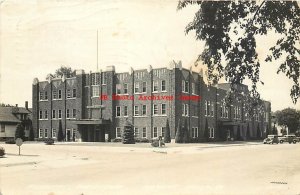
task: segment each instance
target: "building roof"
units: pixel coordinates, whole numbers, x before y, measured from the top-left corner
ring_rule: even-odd
[[[12,113],[12,109],[15,107],[0,107],[0,122],[12,122],[17,123],[22,122]]]

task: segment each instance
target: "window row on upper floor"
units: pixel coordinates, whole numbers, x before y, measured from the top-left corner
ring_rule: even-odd
[[[66,92],[66,98],[68,99],[72,98],[76,98],[77,96],[77,92],[76,88],[72,88],[74,89],[67,89]],[[53,90],[52,93],[52,100],[57,100],[62,99],[62,90],[60,89],[58,90]],[[40,91],[39,94],[39,100],[42,101],[47,101],[48,99],[48,91]]]

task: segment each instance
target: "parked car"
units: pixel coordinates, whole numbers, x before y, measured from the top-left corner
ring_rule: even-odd
[[[279,142],[278,135],[268,135],[268,137],[263,140],[263,143],[266,144],[274,144],[274,143],[278,144]]]
[[[285,135],[281,137],[279,137],[279,141],[282,145],[283,142],[288,142],[290,145],[291,143],[296,144],[298,141],[299,143],[299,138],[298,138],[293,134],[289,134],[291,135]]]

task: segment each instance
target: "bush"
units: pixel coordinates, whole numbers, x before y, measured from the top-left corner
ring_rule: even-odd
[[[8,144],[15,144],[16,143],[14,138],[10,138],[6,140],[5,143]]]
[[[114,138],[116,139],[111,139],[111,142],[122,142],[122,139],[120,138]]]
[[[54,139],[50,138],[48,138],[43,142],[47,145],[53,145],[54,143]]]
[[[138,143],[149,143],[150,141],[146,138],[135,138],[135,141]]]
[[[5,154],[5,149],[2,147],[0,147],[0,157],[3,157]]]

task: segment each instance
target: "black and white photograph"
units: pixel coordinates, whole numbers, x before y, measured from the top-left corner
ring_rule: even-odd
[[[215,1],[191,0],[0,0],[0,195],[149,195],[157,194],[170,195],[300,195],[300,14],[300,1]]]

